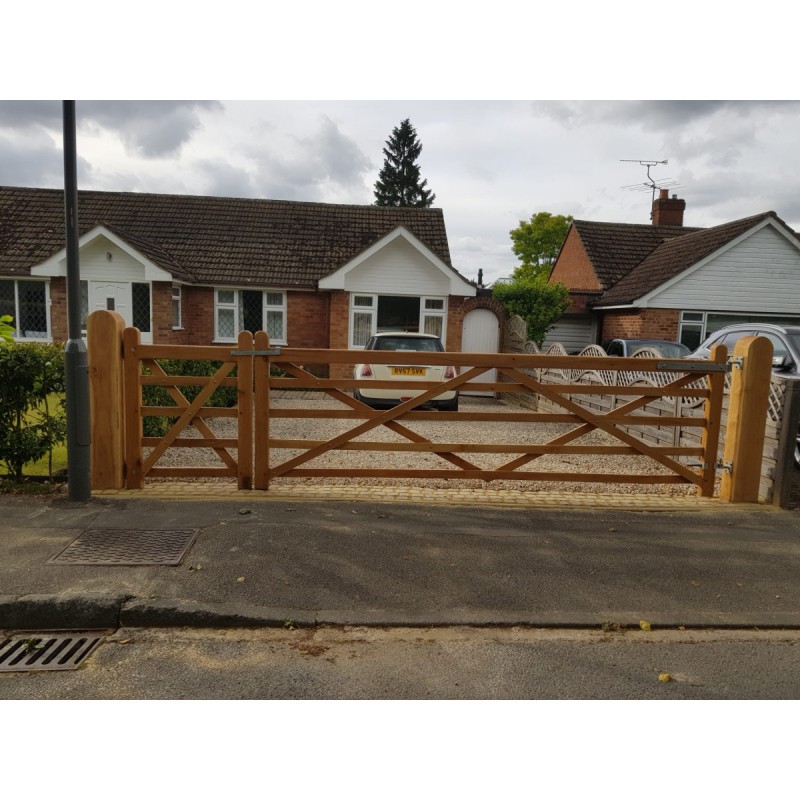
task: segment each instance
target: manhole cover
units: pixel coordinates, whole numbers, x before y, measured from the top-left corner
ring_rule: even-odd
[[[76,669],[100,643],[104,639],[104,634],[92,633],[20,635],[0,640],[0,672],[27,671],[48,671]]]
[[[47,563],[54,564],[99,565],[178,565],[199,533],[199,529],[157,530],[103,529],[90,529],[81,534],[57,555],[49,559]]]

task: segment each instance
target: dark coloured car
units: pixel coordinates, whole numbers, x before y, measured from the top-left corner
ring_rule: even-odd
[[[630,357],[638,350],[645,348],[657,349],[664,358],[683,358],[688,356],[690,351],[688,347],[678,342],[656,339],[632,339],[617,338],[604,341],[602,345],[608,356]]]

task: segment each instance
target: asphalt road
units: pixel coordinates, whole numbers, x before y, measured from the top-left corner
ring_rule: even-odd
[[[592,699],[800,699],[800,631],[645,631],[638,629],[583,631],[469,628],[465,627],[382,629],[357,627],[291,630],[119,629],[75,671],[0,674],[0,699],[346,699],[493,699],[497,700]]]

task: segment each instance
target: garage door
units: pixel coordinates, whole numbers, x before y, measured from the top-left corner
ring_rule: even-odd
[[[461,350],[465,352],[495,353],[499,352],[500,338],[500,326],[498,318],[491,310],[478,308],[471,311],[465,316],[463,324]],[[497,370],[493,369],[484,373],[466,384],[461,394],[474,395],[483,395],[494,396],[493,392],[474,391],[469,389],[469,383],[476,382],[493,382],[497,380]]]
[[[569,315],[559,319],[547,333],[544,340],[543,349],[555,343],[561,343],[568,353],[577,353],[595,341],[592,316],[586,315]]]

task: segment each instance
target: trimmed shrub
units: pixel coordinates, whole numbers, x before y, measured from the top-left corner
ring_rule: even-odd
[[[18,481],[22,480],[24,466],[42,458],[66,440],[64,353],[61,344],[9,343],[0,347],[0,460],[5,466],[9,475]]]

